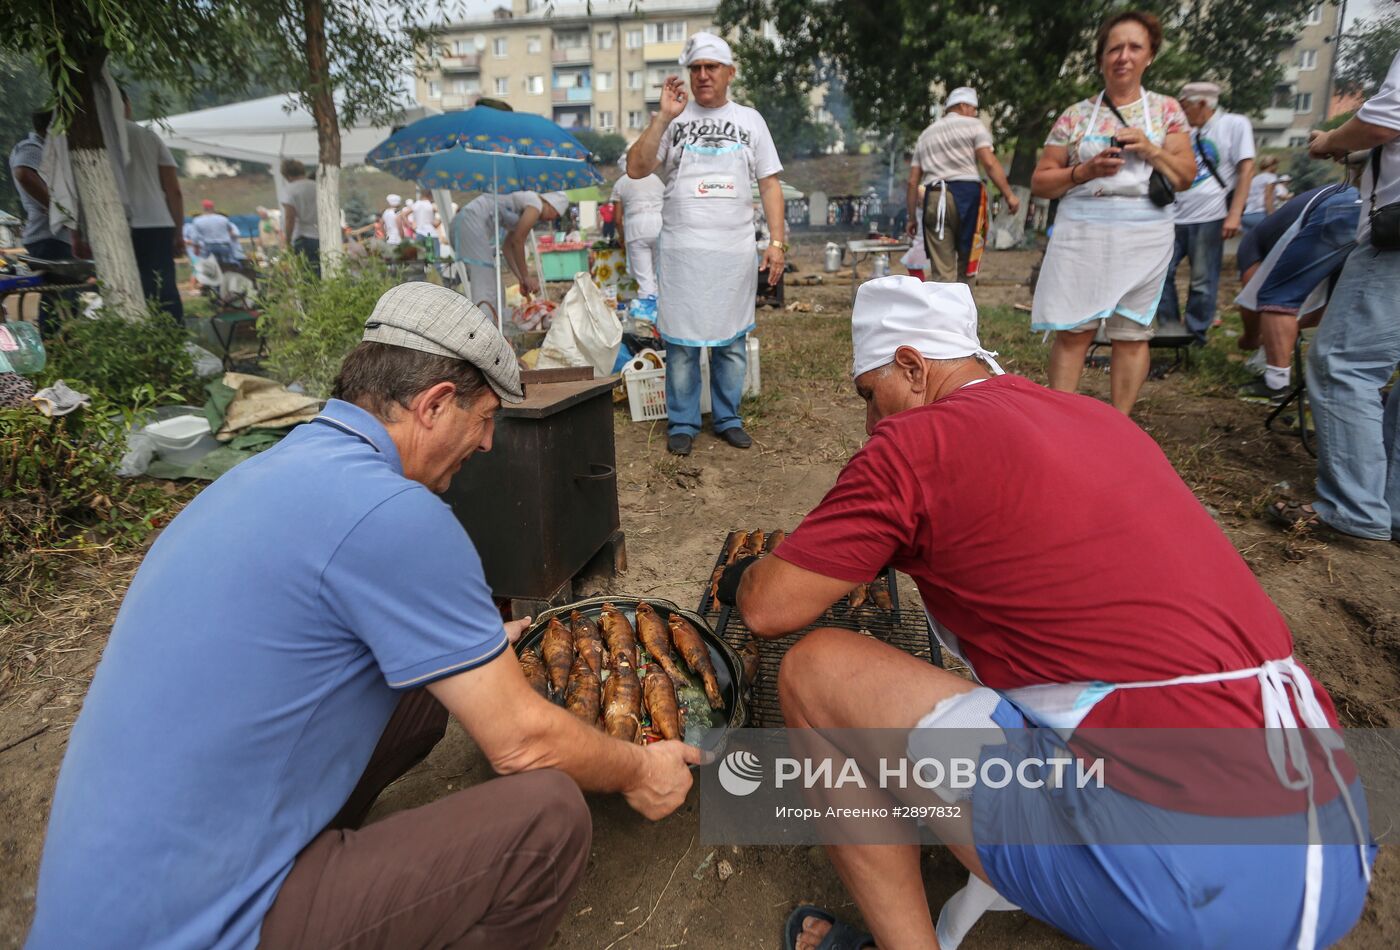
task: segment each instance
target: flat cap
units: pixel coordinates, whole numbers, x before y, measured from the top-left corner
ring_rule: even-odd
[[[487,316],[463,295],[444,287],[420,281],[399,284],[382,294],[365,325],[363,341],[393,345],[463,360],[478,368],[503,402],[519,403],[524,397],[517,360],[512,348]]]

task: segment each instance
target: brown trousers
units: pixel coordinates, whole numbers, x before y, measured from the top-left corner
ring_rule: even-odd
[[[261,948],[454,948],[543,947],[551,938],[581,880],[591,844],[590,813],[576,784],[560,771],[540,770],[495,779],[356,830],[382,789],[422,760],[445,733],[447,711],[423,689],[405,695],[386,728],[361,779],[332,824],[301,851],[264,920],[260,940]]]

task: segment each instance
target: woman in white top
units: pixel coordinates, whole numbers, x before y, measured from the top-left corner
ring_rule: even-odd
[[[1277,172],[1279,161],[1277,156],[1266,156],[1259,161],[1258,170],[1251,180],[1248,198],[1242,220],[1243,234],[1253,229],[1279,206],[1276,202],[1276,184],[1279,179]]]
[[[643,299],[654,299],[657,294],[657,286],[655,256],[657,241],[662,227],[662,208],[665,185],[655,173],[640,179],[633,179],[625,173],[627,157],[625,153],[619,161],[625,174],[614,184],[611,199],[615,206],[615,224],[621,241],[626,249],[627,268],[638,284],[638,296]]]
[[[1134,11],[1111,16],[1098,32],[1096,57],[1105,82],[1104,91],[1067,109],[1055,122],[1032,179],[1032,192],[1036,197],[1061,199],[1033,300],[1032,329],[1055,332],[1048,370],[1050,388],[1068,392],[1076,391],[1087,351],[1101,323],[1112,345],[1111,370],[1112,404],[1129,415],[1150,365],[1148,343],[1174,245],[1174,206],[1158,207],[1148,196],[1152,172],[1162,171],[1175,191],[1188,187],[1196,173],[1184,113],[1175,99],[1144,90],[1140,80],[1162,44],[1161,26],[1155,15]]]
[[[569,200],[563,192],[538,193],[531,191],[518,191],[502,195],[482,194],[467,204],[455,215],[450,226],[451,245],[456,258],[467,266],[471,300],[479,304],[489,303],[494,312],[497,299],[496,247],[497,221],[506,234],[500,246],[502,259],[517,278],[523,295],[532,296],[540,291],[540,280],[529,273],[525,255],[525,241],[537,221],[556,221],[568,210]]]

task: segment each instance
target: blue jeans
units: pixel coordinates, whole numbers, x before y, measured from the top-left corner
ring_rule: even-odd
[[[1224,241],[1221,234],[1223,220],[1175,226],[1175,248],[1157,313],[1158,325],[1182,322],[1175,284],[1175,273],[1182,259],[1190,258],[1190,283],[1184,325],[1203,343],[1215,316]]]
[[[1306,359],[1306,381],[1318,438],[1317,501],[1314,508],[1325,522],[1340,531],[1360,537],[1386,539],[1400,535],[1400,397],[1393,391],[1383,408],[1379,392],[1400,363],[1400,253],[1377,251],[1367,240],[1349,255]]]
[[[1267,216],[1265,212],[1250,212],[1242,215],[1242,235],[1247,233],[1259,225]]]
[[[666,388],[668,423],[668,435],[697,435],[701,426],[700,395],[700,360],[705,348],[666,343]],[[743,425],[738,412],[746,373],[746,336],[741,336],[728,345],[708,348],[713,431],[718,433]]]

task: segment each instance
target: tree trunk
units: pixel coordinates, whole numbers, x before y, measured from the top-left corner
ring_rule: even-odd
[[[100,83],[104,54],[85,59],[83,72],[72,75],[81,101],[68,132],[70,157],[82,215],[83,236],[91,248],[104,302],[125,318],[134,319],[146,310],[127,218],[97,111],[96,85]]]
[[[1009,182],[1016,185],[1030,186],[1031,177],[1038,159],[1038,154],[1044,138],[1044,129],[1045,121],[1040,113],[1032,109],[1027,109],[1022,113],[1029,118],[1023,118],[1014,132],[1016,145],[1008,175]]]
[[[343,266],[342,230],[340,220],[339,178],[341,160],[341,141],[330,76],[325,33],[323,0],[302,0],[305,35],[305,52],[311,84],[311,110],[317,131],[319,154],[317,182],[317,216],[320,239],[320,257],[323,273],[331,276]]]

